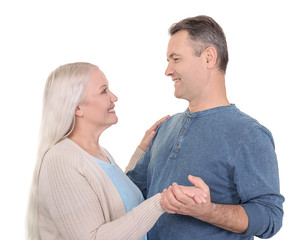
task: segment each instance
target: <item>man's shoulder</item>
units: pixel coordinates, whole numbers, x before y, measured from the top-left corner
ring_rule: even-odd
[[[236,124],[240,124],[243,126],[257,126],[261,124],[256,120],[256,119],[240,110],[236,107],[234,105],[234,107],[229,110],[231,111],[227,111],[222,114],[224,114],[223,119],[226,123]]]
[[[166,126],[164,127],[172,125],[177,124],[184,118],[185,118],[185,112],[181,112],[183,113],[177,113],[173,115],[170,116],[167,120],[163,122],[160,126]]]
[[[225,122],[226,126],[230,129],[237,129],[241,132],[245,134],[257,132],[261,132],[271,136],[271,133],[266,127],[259,123],[259,121],[247,114],[236,108],[234,108],[234,110],[230,112],[228,117],[226,118]]]

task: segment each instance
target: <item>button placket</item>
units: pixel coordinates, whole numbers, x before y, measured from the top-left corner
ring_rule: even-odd
[[[180,132],[179,136],[176,142],[175,146],[177,150],[176,152],[178,152],[179,147],[180,148],[182,141],[183,143],[184,137],[185,132],[186,134],[186,130],[188,127],[189,123],[191,123],[191,118],[187,118],[186,121],[186,122],[182,128]]]
[[[192,119],[188,117],[185,122],[181,130],[180,129],[180,134],[179,134],[177,139],[176,140],[173,150],[172,158],[176,158],[178,154],[179,150],[180,152],[181,145],[184,140],[184,136],[189,126],[189,125],[192,121]]]

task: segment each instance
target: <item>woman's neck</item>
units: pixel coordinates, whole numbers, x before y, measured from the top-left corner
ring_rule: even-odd
[[[91,155],[104,161],[109,162],[108,158],[106,156],[102,151],[100,147],[99,142],[100,133],[93,134],[91,131],[81,131],[79,127],[75,128],[74,128],[73,132],[67,137],[74,142],[85,151]]]

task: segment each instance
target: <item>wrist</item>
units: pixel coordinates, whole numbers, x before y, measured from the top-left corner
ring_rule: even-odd
[[[147,149],[143,146],[142,145],[141,143],[139,146],[138,144],[138,148],[142,151],[145,152],[146,150]]]
[[[199,215],[197,218],[205,222],[211,223],[214,218],[218,208],[218,205],[214,203],[210,202],[211,203],[205,203],[204,206],[203,211],[201,211],[198,213]]]

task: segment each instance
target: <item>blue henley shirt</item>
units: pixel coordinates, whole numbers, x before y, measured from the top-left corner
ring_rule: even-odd
[[[149,148],[138,162],[134,170],[128,172],[127,174],[140,189],[145,197],[148,198],[168,187],[174,182],[187,186],[192,185],[187,178],[189,174],[200,177],[210,188],[212,202],[222,204],[238,204],[244,206],[249,218],[249,225],[247,231],[241,235],[227,231],[189,216],[164,213],[147,235],[149,240],[183,240],[206,240],[239,239],[252,240],[254,235],[263,238],[268,238],[274,235],[282,226],[283,208],[284,197],[280,194],[278,168],[273,139],[271,133],[254,119],[243,113],[234,105],[231,105],[198,112],[190,113],[188,109],[184,112],[173,116],[159,126],[157,133]]]

